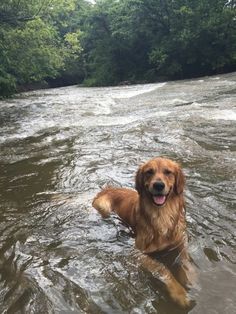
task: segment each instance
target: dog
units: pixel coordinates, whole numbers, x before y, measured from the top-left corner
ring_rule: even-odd
[[[97,194],[92,203],[93,207],[106,219],[113,211],[120,217],[123,222],[131,227],[135,237],[135,246],[143,253],[141,258],[143,266],[156,276],[163,282],[172,300],[185,308],[190,306],[191,302],[188,296],[186,288],[193,283],[194,272],[191,259],[187,251],[187,241],[184,194],[185,177],[179,164],[169,159],[159,157],[150,160],[140,166],[136,174],[135,183],[135,189],[107,187]],[[169,251],[173,257],[170,265],[165,261]]]

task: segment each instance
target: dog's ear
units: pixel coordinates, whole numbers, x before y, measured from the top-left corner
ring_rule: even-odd
[[[143,174],[142,167],[141,165],[137,171],[135,179],[135,188],[139,194],[141,194],[143,183]]]
[[[176,194],[178,195],[182,193],[183,193],[184,188],[185,184],[185,177],[183,172],[179,165],[178,165],[176,170],[175,179],[175,184],[174,189]]]

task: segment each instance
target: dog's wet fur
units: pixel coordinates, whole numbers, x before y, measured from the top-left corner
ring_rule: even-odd
[[[118,188],[108,187],[99,192],[93,201],[93,205],[104,218],[108,217],[113,212],[117,213],[122,220],[132,228],[135,236],[135,247],[145,254],[141,255],[142,265],[163,282],[172,300],[179,304],[182,307],[189,307],[191,303],[185,288],[193,283],[194,271],[187,249],[187,242],[184,194],[185,177],[179,164],[169,159],[159,157],[152,159],[140,166],[136,174],[135,183],[135,190],[124,188]],[[168,256],[168,252],[175,257],[173,262],[169,263],[166,257],[163,261],[163,256]]]

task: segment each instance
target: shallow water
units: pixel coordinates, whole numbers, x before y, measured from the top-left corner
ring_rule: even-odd
[[[186,195],[188,228],[190,237],[190,253],[199,269],[199,285],[191,291],[192,298],[196,300],[196,305],[189,313],[217,313],[232,314],[236,307],[236,254],[235,214],[236,154],[236,73],[193,80],[153,84],[104,88],[91,88],[69,87],[24,93],[13,99],[0,102],[0,253],[0,307],[3,313],[155,313],[163,314],[187,313],[176,308],[157,288],[155,280],[138,265],[134,241],[129,235],[128,230],[114,217],[103,221],[91,206],[91,200],[100,188],[108,184],[133,187],[135,171],[141,162],[160,155],[179,161],[183,166],[187,179]]]

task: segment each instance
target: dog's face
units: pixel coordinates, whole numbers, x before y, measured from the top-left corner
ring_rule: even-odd
[[[183,173],[179,165],[175,162],[171,160],[164,158],[156,158],[147,162],[140,167],[137,172],[136,177],[136,189],[141,196],[149,199],[155,206],[159,207],[164,206],[167,201],[172,197],[179,195],[183,192],[184,186],[185,181]]]

